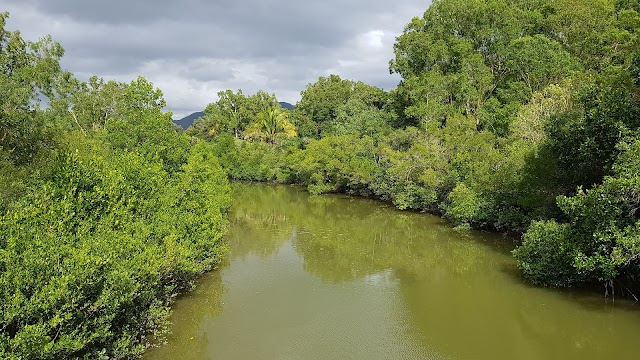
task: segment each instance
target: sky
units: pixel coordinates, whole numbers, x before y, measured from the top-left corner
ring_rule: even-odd
[[[157,0],[3,0],[0,10],[11,14],[7,26],[9,30],[19,30],[24,38],[34,40],[49,34],[65,48],[62,66],[84,81],[94,74],[109,80],[129,82],[141,74],[164,92],[168,110],[172,110],[176,119],[204,109],[208,103],[217,101],[217,91],[242,89],[246,95],[261,90],[276,94],[279,100],[295,104],[300,98],[300,92],[320,77],[335,74],[345,79],[357,80],[389,90],[397,85],[400,77],[389,73],[388,64],[393,55],[393,44],[412,17],[421,16],[430,4],[430,0],[327,0],[321,1],[297,0],[185,0],[179,1]]]

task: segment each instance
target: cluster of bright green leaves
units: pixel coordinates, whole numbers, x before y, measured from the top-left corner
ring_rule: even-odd
[[[115,150],[103,141],[76,133],[68,139],[70,144],[57,150],[54,164],[38,187],[13,204],[0,219],[0,277],[1,319],[0,354],[4,358],[31,358],[48,359],[71,358],[125,358],[139,353],[146,347],[145,336],[165,327],[169,301],[178,292],[189,287],[195,276],[213,267],[224,252],[221,236],[225,221],[225,210],[229,204],[227,179],[208,145],[200,144],[193,147],[180,171],[168,173],[161,164],[136,152]]]
[[[279,104],[274,107],[268,108],[258,113],[255,120],[251,123],[245,131],[245,139],[260,139],[272,144],[280,137],[293,137],[297,136],[296,127],[290,122],[288,110],[284,109]]]

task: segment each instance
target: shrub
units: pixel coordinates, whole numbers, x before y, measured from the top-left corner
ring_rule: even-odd
[[[59,150],[54,163],[40,185],[12,204],[0,218],[0,359],[125,358],[140,354],[146,345],[145,337],[153,332],[160,332],[165,328],[169,302],[178,291],[189,287],[195,276],[215,266],[226,248],[220,239],[225,226],[225,212],[229,205],[229,190],[226,177],[208,144],[198,144],[190,150],[187,160],[176,173],[169,173],[160,162],[151,162],[135,152],[114,150],[97,139],[74,138],[74,145]]]

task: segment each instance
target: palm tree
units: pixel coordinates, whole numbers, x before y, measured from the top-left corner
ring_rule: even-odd
[[[252,138],[257,138],[266,141],[271,144],[275,143],[276,138],[280,136],[291,137],[297,136],[296,127],[288,120],[288,113],[280,107],[271,107],[257,114],[256,120],[248,127],[245,133],[245,139]]]

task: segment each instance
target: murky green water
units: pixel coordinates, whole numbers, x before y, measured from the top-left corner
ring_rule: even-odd
[[[618,300],[614,304],[598,294],[588,295],[540,289],[529,286],[520,279],[510,254],[510,241],[491,234],[457,232],[437,217],[400,211],[379,202],[341,196],[311,196],[297,188],[249,184],[234,184],[235,200],[228,237],[231,251],[230,260],[221,270],[203,276],[194,292],[180,299],[174,306],[172,334],[165,345],[147,352],[145,359],[445,359],[634,359],[640,357],[640,306]]]

